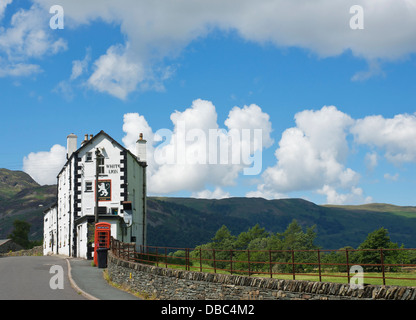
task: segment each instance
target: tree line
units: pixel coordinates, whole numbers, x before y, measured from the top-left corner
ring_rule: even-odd
[[[198,246],[189,253],[190,260],[196,265],[202,263],[213,268],[215,254],[215,267],[219,269],[232,270],[236,272],[250,269],[251,273],[261,272],[268,273],[272,265],[272,272],[279,273],[303,273],[311,272],[317,268],[319,262],[325,270],[340,272],[347,272],[347,258],[348,266],[369,264],[373,266],[363,266],[366,272],[381,272],[381,258],[384,264],[401,264],[416,263],[416,251],[404,250],[374,250],[378,249],[397,249],[405,247],[392,242],[387,229],[382,227],[368,234],[366,239],[356,248],[348,246],[337,250],[324,250],[315,244],[317,234],[315,230],[316,226],[309,227],[304,231],[300,224],[294,219],[281,234],[268,232],[257,224],[236,236],[231,234],[230,230],[224,225],[218,230],[210,242]],[[176,258],[175,263],[185,264],[185,251],[179,250],[171,254],[171,258]],[[398,267],[386,266],[385,271],[399,271]]]
[[[33,247],[42,245],[43,241],[41,240],[29,240],[29,233],[31,228],[31,224],[27,222],[22,220],[17,219],[13,221],[13,225],[14,229],[12,231],[8,236],[8,238],[25,249],[32,249]]]

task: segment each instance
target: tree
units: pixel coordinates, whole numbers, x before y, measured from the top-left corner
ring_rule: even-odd
[[[236,249],[244,250],[248,248],[250,243],[254,240],[256,239],[260,239],[269,237],[269,233],[265,231],[265,228],[260,228],[259,224],[256,224],[255,226],[251,228],[246,232],[244,232],[240,233],[235,242],[235,245]],[[251,249],[255,249],[257,248],[253,248]]]
[[[28,249],[30,246],[30,242],[28,238],[28,236],[31,226],[28,222],[16,219],[13,223],[14,229],[10,235],[9,234],[8,238],[12,239],[13,242],[22,246],[23,248]]]
[[[363,250],[356,253],[357,262],[364,265],[367,264],[381,264],[381,250],[374,250],[377,249],[395,249],[399,248],[398,244],[391,242],[387,229],[381,227],[381,228],[372,232],[368,234],[367,238],[359,245],[358,250]],[[384,263],[397,263],[400,257],[400,252],[396,250],[383,250],[383,257]],[[381,265],[377,266],[367,266],[367,271],[381,271]]]
[[[227,250],[232,249],[234,245],[235,240],[235,236],[232,236],[231,233],[228,228],[224,225],[216,232],[216,233],[213,239],[212,237],[212,248],[216,249]]]
[[[298,262],[317,263],[317,258],[315,251],[308,251],[317,249],[317,246],[314,245],[314,241],[316,237],[315,226],[307,228],[306,233],[302,230],[302,228],[294,218],[283,233],[277,236],[281,238],[282,249],[287,251],[280,253],[277,257],[277,261],[287,263],[292,261],[292,258]],[[296,272],[310,271],[314,266],[313,264],[305,265],[296,264],[294,267]],[[274,266],[278,271],[291,272],[293,266],[289,264],[282,264]],[[294,250],[292,257],[292,250]]]

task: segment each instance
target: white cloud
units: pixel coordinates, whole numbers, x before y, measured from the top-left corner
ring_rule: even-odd
[[[357,120],[351,131],[355,137],[355,141],[360,144],[363,144],[378,148],[385,152],[385,158],[396,165],[407,162],[416,162],[416,114],[399,114],[391,118],[385,118],[380,115],[368,116],[362,119]]]
[[[231,197],[229,192],[226,192],[219,187],[217,187],[212,191],[208,190],[208,189],[198,192],[192,193],[191,197],[205,199],[222,199]]]
[[[374,169],[378,164],[378,156],[376,152],[371,152],[373,153],[367,153],[365,157],[365,161],[367,168],[369,171],[373,171]]]
[[[128,94],[135,90],[136,90],[138,84],[143,78],[144,71],[141,64],[130,59],[124,47],[117,45],[109,48],[106,54],[101,56],[94,64],[94,71],[87,83],[93,88],[101,92],[106,92],[122,100],[126,99]]]
[[[70,101],[74,98],[75,94],[74,89],[73,91],[73,86],[78,84],[75,81],[80,78],[83,74],[87,73],[89,63],[91,59],[91,50],[92,49],[88,48],[85,57],[81,60],[72,60],[72,71],[70,76],[68,80],[63,80],[58,83],[53,90],[53,92],[61,94],[65,100]],[[85,81],[80,81],[82,87],[85,85]]]
[[[62,168],[65,163],[66,159],[66,148],[62,146],[58,145],[54,145],[49,151],[32,152],[28,156],[24,157],[23,162],[23,171],[30,175],[33,179],[41,185],[49,185],[56,184],[56,178],[59,172]]]
[[[326,196],[327,198],[327,203],[337,205],[348,204],[352,205],[353,204],[357,204],[370,203],[374,201],[371,196],[365,197],[363,195],[363,189],[356,187],[351,187],[350,193],[346,193],[342,194],[337,192],[336,189],[328,185],[324,185],[323,188],[319,189],[317,192]]]
[[[21,9],[12,15],[10,22],[10,26],[6,28],[0,26],[0,56],[2,72],[0,76],[27,76],[41,72],[41,66],[27,62],[31,59],[40,59],[45,56],[55,54],[67,48],[67,44],[62,38],[54,39],[48,24],[44,22],[49,20],[48,12],[46,12],[37,5],[34,5],[27,10]],[[1,10],[5,8],[0,5],[0,16]]]
[[[416,7],[413,0],[384,0],[380,1],[366,0],[355,1],[351,0],[336,1],[330,0],[315,1],[305,0],[292,1],[282,0],[269,1],[231,0],[225,2],[220,0],[154,1],[125,0],[121,1],[99,0],[82,1],[78,0],[64,0],[59,3],[65,8],[65,27],[72,28],[98,20],[117,25],[126,39],[125,51],[121,53],[114,53],[112,48],[96,62],[96,72],[90,83],[95,89],[123,99],[142,82],[154,81],[159,85],[150,87],[159,88],[161,79],[155,72],[165,58],[175,58],[189,43],[208,34],[213,30],[234,31],[244,39],[260,44],[270,43],[279,48],[290,47],[304,48],[320,57],[336,56],[348,52],[369,62],[369,71],[355,73],[352,80],[364,80],[371,76],[383,74],[379,66],[383,61],[403,58],[416,52]],[[364,11],[364,30],[352,30],[349,23],[352,16],[349,9],[354,5],[361,5]],[[46,10],[56,2],[53,0],[33,0]],[[118,73],[115,67],[116,61],[121,63],[124,72]],[[130,73],[126,65],[139,72],[139,76]]]
[[[0,22],[3,17],[4,17],[4,13],[6,9],[7,5],[11,4],[12,2],[12,0],[1,0],[0,3]]]
[[[372,77],[377,76],[385,76],[385,72],[381,69],[381,65],[380,62],[375,60],[372,60],[368,62],[368,70],[366,71],[360,71],[353,75],[351,79],[353,81],[363,81],[367,80]]]
[[[12,16],[11,20],[10,27],[4,30],[0,35],[0,50],[6,53],[9,59],[13,61],[29,58],[39,58],[47,54],[55,54],[60,51],[66,49],[67,45],[63,39],[54,40],[48,25],[44,20],[48,21],[48,15],[41,9],[35,5],[27,10],[21,9]]]
[[[72,72],[70,78],[71,81],[76,79],[86,72],[87,72],[88,64],[91,59],[91,49],[88,49],[86,54],[83,60],[74,60],[72,63]]]
[[[360,178],[359,174],[350,168],[346,168],[345,164],[349,149],[346,137],[350,126],[354,123],[353,119],[333,106],[325,107],[318,111],[306,110],[295,114],[296,127],[290,128],[284,131],[275,154],[277,161],[276,165],[266,169],[262,176],[262,182],[258,184],[257,191],[248,192],[247,196],[262,196],[266,198],[277,197],[283,197],[287,193],[297,191],[313,191],[328,195],[326,200],[339,202],[343,199],[348,200],[347,196],[339,196],[333,192],[338,188],[351,190],[352,195]]]
[[[387,173],[383,175],[385,176],[383,177],[387,180],[392,181],[397,181],[399,177],[399,174],[397,173],[393,175],[392,175],[388,173]]]
[[[6,61],[4,61],[0,56],[0,77],[9,77],[7,76],[16,77],[23,77],[31,75],[34,75],[42,72],[42,70],[39,65],[22,63],[10,63]]]
[[[262,161],[253,156],[255,151],[260,152],[264,147],[260,141],[265,140],[268,144],[272,141],[270,137],[271,127],[268,116],[256,105],[246,106],[241,109],[237,107],[233,108],[225,122],[229,130],[222,128],[218,125],[216,109],[212,102],[198,99],[184,111],[176,111],[170,116],[174,129],[163,129],[153,132],[144,117],[136,113],[128,114],[124,116],[123,130],[126,134],[122,142],[132,151],[139,132],[144,132],[145,139],[147,140],[149,192],[159,194],[164,194],[186,190],[207,195],[206,186],[211,184],[218,187],[233,185],[239,175],[256,161]],[[241,134],[245,129],[252,133],[259,126],[265,126],[260,136]],[[228,140],[231,131],[238,136],[239,140]],[[244,152],[248,145],[253,147],[248,156]],[[219,191],[212,193],[218,196]],[[250,117],[245,116],[246,112]]]

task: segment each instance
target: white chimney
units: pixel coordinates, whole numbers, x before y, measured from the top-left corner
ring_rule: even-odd
[[[136,155],[139,161],[144,162],[146,162],[146,143],[147,141],[143,139],[143,135],[144,134],[140,133],[139,140],[137,140],[136,145]]]
[[[69,159],[73,153],[77,150],[77,136],[73,133],[67,136],[67,159]]]

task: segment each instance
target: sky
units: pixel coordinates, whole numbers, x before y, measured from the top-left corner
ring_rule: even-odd
[[[25,171],[42,185],[56,183],[56,176],[66,160],[66,137],[71,133],[77,134],[79,144],[86,134],[96,134],[103,130],[131,151],[141,132],[147,141],[148,195],[208,198],[245,197],[262,197],[268,199],[301,198],[320,204],[345,204],[388,203],[407,206],[416,206],[416,0],[311,1],[307,0],[245,0],[211,1],[193,0],[151,1],[129,0],[60,0],[58,6],[55,0],[0,0],[0,101],[2,129],[0,135],[0,168]]]

